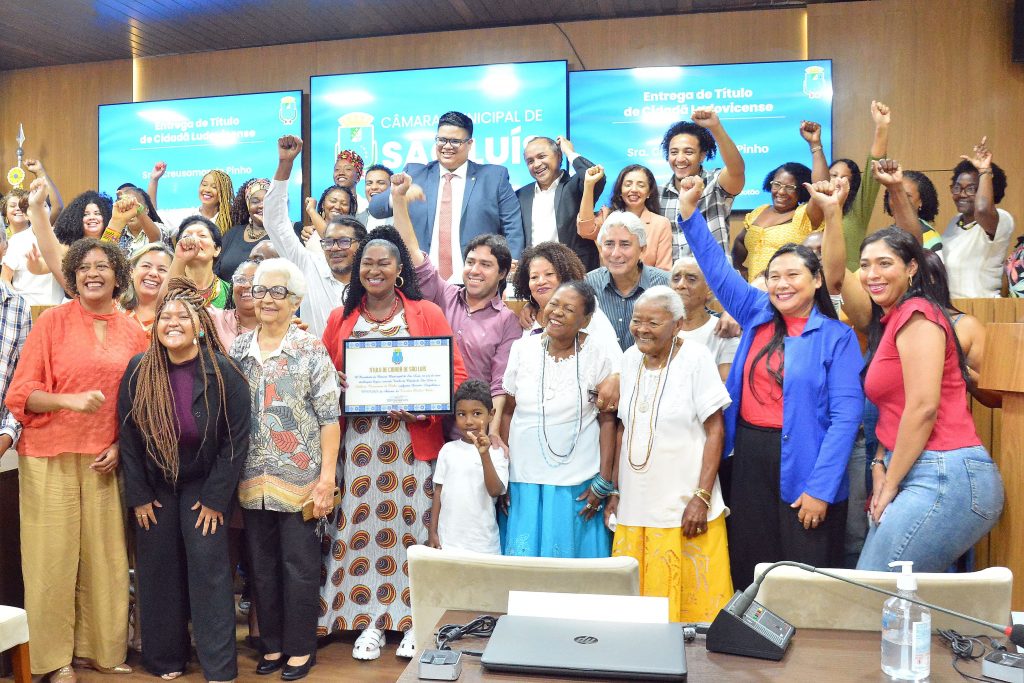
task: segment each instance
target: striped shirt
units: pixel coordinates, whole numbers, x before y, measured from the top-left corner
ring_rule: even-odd
[[[629,329],[629,325],[635,302],[643,292],[656,285],[669,285],[669,272],[660,269],[641,264],[640,278],[638,284],[628,296],[623,296],[618,290],[607,268],[601,267],[590,272],[585,277],[586,282],[594,288],[597,296],[598,306],[611,322],[621,349],[624,350],[634,345],[634,339]]]
[[[32,324],[29,304],[5,282],[0,281],[0,399],[6,397],[23,346]],[[16,445],[21,431],[21,426],[11,414],[5,404],[0,401],[0,434],[8,434]]]
[[[697,204],[697,209],[704,217],[713,236],[722,247],[731,264],[731,254],[729,248],[729,220],[732,206],[735,195],[728,193],[719,183],[719,178],[723,169],[715,169],[709,172],[701,168],[697,175],[704,181],[705,188]],[[662,187],[660,198],[662,213],[672,224],[672,260],[693,254],[683,234],[679,229],[676,220],[679,196],[674,176]]]

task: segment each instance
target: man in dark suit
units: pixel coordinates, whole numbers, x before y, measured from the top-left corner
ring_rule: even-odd
[[[414,163],[407,164],[405,171],[426,194],[426,201],[412,204],[409,208],[417,240],[428,253],[444,279],[461,280],[463,250],[475,236],[488,233],[503,234],[506,239],[513,258],[517,259],[525,244],[521,211],[505,167],[491,164],[478,164],[468,159],[473,143],[473,123],[469,117],[459,112],[448,112],[439,118],[435,146],[437,160],[425,165]],[[386,191],[371,198],[369,212],[376,218],[392,217],[390,193]]]
[[[545,241],[557,241],[569,247],[581,258],[587,272],[600,266],[599,255],[594,241],[580,237],[577,232],[577,218],[583,191],[583,180],[588,169],[594,166],[592,162],[576,154],[570,141],[560,136],[555,140],[545,137],[536,137],[527,144],[524,154],[524,160],[536,182],[523,187],[516,191],[523,215],[526,245],[530,246]],[[576,172],[571,178],[568,171],[562,169],[563,153]],[[605,183],[603,178],[595,188],[595,196],[601,196]]]

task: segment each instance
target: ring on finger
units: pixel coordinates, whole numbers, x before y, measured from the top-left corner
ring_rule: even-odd
[[[592,504],[588,502],[585,506],[585,508],[589,510],[594,508]]]

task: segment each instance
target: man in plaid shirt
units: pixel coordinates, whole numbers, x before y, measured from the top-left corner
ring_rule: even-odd
[[[700,175],[705,187],[696,208],[703,214],[712,233],[729,259],[729,218],[734,197],[743,190],[745,179],[745,164],[740,152],[725,130],[717,113],[710,107],[694,108],[692,121],[680,121],[669,128],[662,141],[662,149],[674,175],[662,188],[660,199],[663,214],[673,226],[672,261],[692,253],[676,223],[679,196],[678,185],[682,178],[693,175]],[[709,171],[704,169],[703,162],[714,157],[719,151],[726,167]]]
[[[21,426],[13,417],[3,403],[17,364],[21,350],[31,327],[30,307],[22,297],[14,291],[7,282],[0,280],[0,456],[16,444],[21,431]],[[0,259],[5,254],[7,247],[7,239],[6,232],[0,228]]]

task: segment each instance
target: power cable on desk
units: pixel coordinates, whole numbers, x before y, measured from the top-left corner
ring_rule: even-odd
[[[1007,649],[994,639],[987,636],[963,636],[953,629],[943,630],[939,629],[937,633],[950,648],[953,654],[952,666],[956,672],[966,679],[980,681],[987,683],[988,679],[970,675],[960,670],[956,663],[961,660],[974,661],[982,658],[988,653],[988,648],[983,641],[987,640],[994,651],[1003,651]],[[982,652],[976,654],[975,650],[980,647]]]
[[[481,616],[464,625],[458,625],[450,624],[440,627],[436,635],[436,650],[449,650],[451,643],[464,637],[489,637],[494,630],[498,618],[491,616]],[[481,656],[482,652],[462,650],[462,654],[477,656]]]

